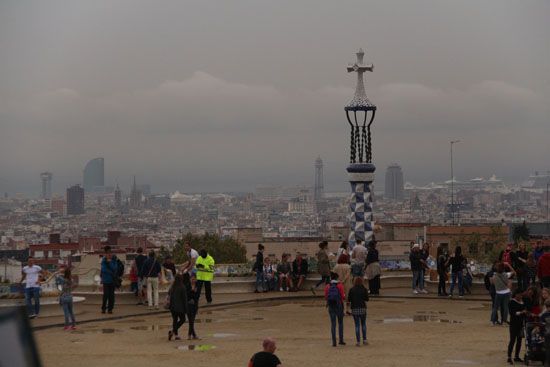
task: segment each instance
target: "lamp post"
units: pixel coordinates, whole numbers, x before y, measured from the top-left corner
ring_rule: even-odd
[[[460,142],[460,140],[451,140],[450,143],[450,158],[451,178],[451,209],[452,221],[452,225],[455,225],[455,221],[454,194],[454,181],[453,160],[453,145]]]

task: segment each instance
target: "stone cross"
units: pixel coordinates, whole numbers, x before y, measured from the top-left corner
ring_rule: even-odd
[[[364,51],[360,49],[356,54],[357,56],[357,60],[355,64],[348,65],[347,70],[349,72],[357,72],[357,82],[355,94],[353,99],[347,107],[367,107],[372,106],[366,95],[363,78],[363,73],[367,71],[373,72],[374,67],[373,64],[367,65],[363,64]]]

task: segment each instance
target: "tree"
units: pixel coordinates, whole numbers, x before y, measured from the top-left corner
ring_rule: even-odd
[[[530,240],[529,229],[525,221],[520,225],[514,225],[513,230],[512,237],[514,241],[515,245],[516,244],[523,241],[528,241]]]
[[[233,238],[221,238],[216,234],[212,234],[206,233],[200,236],[187,233],[182,239],[178,240],[173,250],[173,258],[176,263],[182,263],[188,260],[188,258],[184,248],[186,242],[190,243],[192,247],[198,251],[203,248],[212,256],[217,263],[246,263],[246,251],[245,247]]]

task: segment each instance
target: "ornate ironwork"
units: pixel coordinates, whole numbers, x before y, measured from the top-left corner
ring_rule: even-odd
[[[361,48],[356,54],[357,58],[356,63],[347,67],[347,72],[357,72],[357,83],[354,97],[351,101],[345,108],[347,119],[351,127],[350,160],[351,163],[370,163],[372,160],[372,149],[371,126],[374,120],[376,109],[377,107],[367,98],[364,85],[363,74],[367,71],[373,72],[374,67],[372,64],[368,65],[364,65],[363,61],[364,53]],[[370,119],[367,117],[370,111]],[[351,116],[350,112],[353,112],[353,116]],[[367,119],[369,121],[367,126]]]

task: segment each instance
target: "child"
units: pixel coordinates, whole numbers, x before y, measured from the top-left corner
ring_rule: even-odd
[[[518,287],[512,292],[512,299],[509,304],[510,324],[509,323],[510,337],[508,348],[508,357],[507,362],[510,364],[514,364],[514,362],[524,362],[519,356],[521,348],[522,336],[521,336],[525,315],[528,313],[522,299],[523,293]],[[514,346],[515,342],[515,356],[513,362],[511,357]]]

